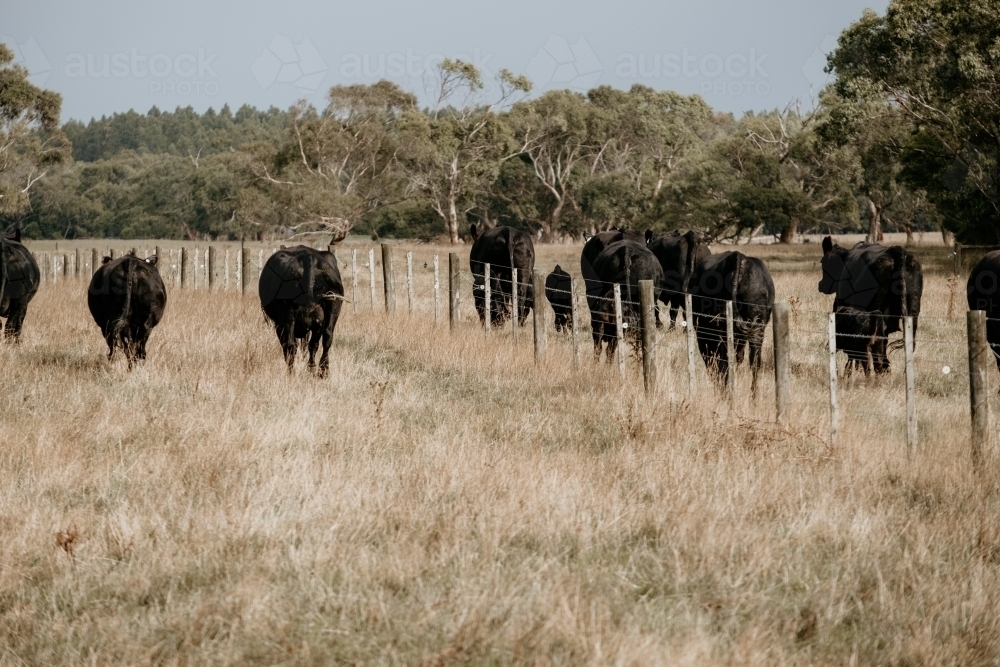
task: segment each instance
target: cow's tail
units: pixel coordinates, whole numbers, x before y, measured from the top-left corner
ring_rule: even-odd
[[[688,238],[687,249],[687,253],[685,271],[685,275],[682,284],[684,294],[688,293],[690,280],[694,270],[696,254],[697,254],[698,239],[693,234]]]
[[[3,305],[3,297],[8,279],[8,270],[6,258],[4,256],[4,251],[3,244],[0,242],[0,315],[6,315]]]
[[[742,253],[736,252],[736,265],[734,269],[731,295],[731,299],[734,303],[734,307],[737,305],[740,283],[745,262]]]
[[[909,316],[909,296],[907,293],[907,284],[906,265],[908,257],[907,251],[900,246],[893,246],[889,250],[893,257],[894,269],[898,268],[898,272],[900,283],[900,297],[901,301],[900,310],[900,329],[904,331],[904,339],[894,341],[887,348],[892,351],[905,347],[905,318]],[[892,274],[896,274],[895,269]]]
[[[302,289],[307,300],[311,303],[314,301],[315,281],[315,275],[314,260],[311,254],[307,253],[303,259],[303,280]]]
[[[122,331],[128,326],[131,315],[133,285],[135,273],[135,268],[137,261],[133,254],[126,255],[125,300],[120,317],[114,322],[113,329],[116,337],[120,336]]]
[[[626,298],[630,303],[632,300],[631,266],[632,264],[632,249],[626,245],[625,250],[625,280]]]
[[[514,293],[517,293],[517,304],[518,311],[520,311],[524,308],[522,296],[518,290],[520,282],[524,277],[519,275],[517,283],[514,280],[514,259],[512,230],[509,226],[504,229],[507,237],[508,256],[509,266],[511,273],[511,304],[513,304]],[[519,320],[520,312],[515,312],[512,316],[515,322],[519,324]],[[487,313],[492,313],[491,304],[487,304]]]

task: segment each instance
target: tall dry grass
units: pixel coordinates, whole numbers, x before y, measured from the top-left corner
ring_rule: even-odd
[[[21,346],[0,349],[0,664],[216,663],[355,664],[808,664],[987,665],[1000,661],[1000,487],[995,458],[977,472],[970,464],[963,319],[945,317],[949,292],[944,278],[930,278],[917,346],[921,449],[906,457],[903,385],[897,355],[892,378],[842,382],[843,423],[837,448],[829,447],[823,300],[810,273],[777,274],[779,298],[793,298],[793,415],[786,428],[775,425],[770,380],[754,401],[745,370],[732,408],[699,368],[697,399],[688,401],[684,337],[663,331],[658,345],[661,381],[656,400],[645,400],[635,359],[623,384],[610,364],[594,364],[585,345],[582,368],[574,370],[567,337],[550,335],[545,362],[534,366],[528,328],[485,335],[472,320],[468,290],[459,331],[433,326],[428,248],[416,256],[418,313],[408,317],[402,289],[395,318],[346,304],[326,380],[285,372],[277,341],[252,297],[171,289],[165,320],[152,334],[148,361],[129,374],[122,361],[106,363],[104,345],[85,307],[85,285],[72,281],[44,287],[31,306]],[[576,248],[541,250],[539,264],[571,267]]]

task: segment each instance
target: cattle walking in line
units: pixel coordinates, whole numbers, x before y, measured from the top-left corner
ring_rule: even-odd
[[[531,283],[535,260],[535,253],[531,235],[521,230],[503,226],[485,230],[479,234],[476,225],[471,225],[471,232],[474,242],[470,252],[470,267],[474,280],[473,294],[476,308],[481,322],[485,322],[487,307],[485,300],[485,264],[490,263],[491,299],[488,310],[493,325],[502,326],[511,315],[512,303],[512,269],[518,269],[517,289],[518,302],[517,325],[523,325],[533,305],[533,297]]]
[[[319,365],[319,377],[325,377],[329,368],[329,352],[345,293],[336,258],[333,253],[300,245],[278,250],[266,262],[261,272],[258,289],[262,310],[273,324],[290,374],[294,370],[297,342],[306,345],[309,351],[308,366],[311,373],[316,369],[315,356],[321,342],[323,347]]]
[[[593,261],[593,278],[588,284],[587,300],[591,313],[591,322],[596,356],[600,357],[603,343],[607,345],[608,361],[612,359],[620,338],[631,332],[630,338],[635,344],[640,334],[639,291],[638,282],[642,280],[653,280],[654,296],[658,296],[664,282],[662,268],[656,258],[642,242],[623,240],[606,246]],[[613,298],[613,284],[619,284],[622,303],[623,324],[631,331],[619,332],[616,325]]]
[[[696,265],[689,282],[694,312],[694,325],[700,353],[707,366],[715,371],[721,384],[727,382],[730,373],[734,371],[729,364],[727,345],[726,302],[733,301],[733,322],[736,364],[742,363],[745,354],[748,349],[752,377],[751,392],[756,393],[758,375],[761,367],[764,335],[773,308],[775,293],[773,280],[764,262],[757,258],[749,257],[737,251],[730,251],[707,256]]]
[[[923,285],[922,269],[918,258],[901,246],[885,246],[861,242],[849,249],[838,246],[829,236],[823,239],[822,278],[817,289],[822,293],[835,295],[833,310],[836,320],[836,347],[848,355],[845,374],[850,374],[854,366],[860,366],[867,376],[873,369],[877,374],[890,373],[888,336],[902,330],[902,318],[913,316],[916,335]],[[901,347],[903,341],[897,341],[891,348]]]
[[[20,225],[14,225],[6,230],[0,240],[0,317],[6,318],[4,329],[4,338],[18,342],[29,303],[39,289],[41,275],[38,265],[31,253],[21,242]]]
[[[979,261],[970,274],[967,284],[967,297],[969,309],[985,311],[987,319],[986,326],[987,341],[993,353],[999,369],[1000,367],[1000,250],[996,250],[987,254]]]
[[[130,370],[136,361],[146,359],[146,346],[151,331],[162,318],[166,303],[166,292],[164,284],[156,267],[158,258],[154,256],[143,260],[131,252],[117,259],[103,257],[103,263],[93,275],[88,292],[88,306],[95,321],[100,328],[109,348],[108,359],[113,359],[116,348],[121,347],[126,356]]]
[[[693,231],[682,233],[674,231],[653,237],[652,230],[647,230],[645,235],[647,246],[659,260],[664,272],[665,288],[661,293],[661,301],[668,306],[668,328],[673,329],[679,312],[684,308],[685,296],[689,291],[689,282],[697,264],[711,254],[708,244],[704,242],[701,235]],[[659,311],[657,308],[657,325],[660,326]]]
[[[555,327],[557,332],[563,332],[569,330],[572,325],[573,317],[572,280],[570,274],[557,265],[553,271],[546,277],[545,286],[546,297],[553,309],[555,316]]]

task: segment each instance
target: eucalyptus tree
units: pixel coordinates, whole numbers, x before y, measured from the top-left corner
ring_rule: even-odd
[[[22,66],[14,63],[14,53],[4,44],[0,43],[0,214],[18,214],[28,207],[30,191],[47,173],[52,166],[65,160],[69,153],[69,145],[59,127],[61,97],[56,93],[38,88],[28,80],[29,72]]]
[[[272,197],[281,209],[284,226],[304,234],[330,234],[335,242],[341,240],[368,213],[385,204],[399,201],[405,194],[399,158],[399,126],[417,112],[416,97],[385,80],[371,85],[334,86],[329,93],[327,106],[321,112],[303,101],[291,108],[288,134],[271,159],[264,155],[249,155],[244,167],[253,177],[248,184]]]
[[[458,60],[446,59],[439,65],[434,109],[428,114],[409,113],[400,125],[400,140],[404,147],[402,152],[410,187],[427,198],[443,222],[451,244],[460,243],[460,224],[476,205],[476,198],[495,181],[502,163],[517,153],[508,125],[497,114],[510,106],[517,97],[529,93],[532,85],[525,77],[514,75],[506,69],[500,71],[495,82],[488,90],[481,73],[474,65]]]
[[[925,191],[949,227],[968,240],[1000,242],[1000,68],[1000,4],[990,0],[892,0],[883,17],[869,11],[840,35],[837,49],[829,58],[829,68],[836,74],[835,89],[845,100],[876,96],[895,107],[913,123],[914,130],[903,153],[901,176],[914,187]]]

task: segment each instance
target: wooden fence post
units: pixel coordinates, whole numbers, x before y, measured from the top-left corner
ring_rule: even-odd
[[[734,330],[734,305],[732,301],[727,301],[725,306],[726,324],[726,347],[727,363],[726,386],[729,402],[731,407],[735,400],[735,376],[736,354]]]
[[[915,403],[915,379],[914,354],[913,317],[906,317],[904,323],[905,372],[906,378],[907,439],[907,455],[912,455],[916,450],[918,442],[918,427]]]
[[[775,304],[772,323],[774,343],[775,398],[776,402],[776,419],[779,424],[784,424],[786,420],[789,395],[790,369],[790,351],[789,347],[790,329],[789,319],[790,313],[790,304],[786,301],[781,301]]]
[[[383,243],[381,248],[383,271],[383,282],[386,314],[395,314],[395,300],[394,277],[393,255],[392,248],[389,244]]]
[[[572,310],[570,319],[572,336],[573,356],[574,367],[578,369],[580,365],[579,332],[578,318],[580,316],[579,301],[577,290],[577,284],[575,278],[571,277],[570,281],[571,299],[571,306]]]
[[[491,263],[485,263],[483,276],[484,282],[484,331],[488,334],[491,330],[492,318],[491,267]]]
[[[831,447],[836,447],[839,428],[839,408],[837,392],[838,379],[837,375],[836,318],[835,313],[830,313],[829,317],[828,326],[829,370],[830,410],[830,439]]]
[[[264,251],[262,247],[258,252],[258,260],[256,274],[257,279],[258,277],[258,282],[263,270],[264,262]]]
[[[66,254],[63,254],[63,263],[62,267],[63,277],[68,279],[70,275],[70,255]]]
[[[616,328],[616,359],[620,377],[624,380],[626,373],[626,365],[624,348],[625,342],[625,336],[621,297],[621,284],[615,283],[613,287],[614,312]]]
[[[157,245],[155,248],[155,255],[157,259],[157,268],[161,275],[161,280],[162,278],[165,284],[167,280],[166,278],[169,267],[165,257],[162,252],[162,248]]]
[[[207,266],[207,279],[208,289],[211,291],[217,290],[217,247],[211,244],[208,249]]]
[[[516,340],[517,332],[519,324],[519,316],[518,289],[519,285],[518,278],[518,270],[512,267],[511,287],[512,321],[512,325],[513,339]]]
[[[440,313],[440,288],[439,265],[439,255],[435,254],[433,258],[434,283],[433,287],[434,297],[434,318],[435,326],[439,325]]]
[[[249,288],[251,271],[251,265],[250,254],[244,243],[241,243],[240,271],[241,294],[246,294]]]
[[[954,264],[953,271],[955,275],[961,275],[962,271],[962,244],[955,241],[954,246]]]
[[[186,288],[190,287],[191,274],[190,261],[190,253],[186,247],[180,247],[180,279],[182,288]]]
[[[352,251],[352,290],[353,312],[357,314],[359,308],[358,281],[357,250],[355,247]]]
[[[412,251],[407,251],[406,256],[406,276],[408,307],[408,314],[412,317],[414,310],[415,301],[413,275],[413,255]]]
[[[970,385],[970,400],[972,429],[971,434],[972,460],[977,467],[982,461],[989,440],[989,410],[988,369],[991,364],[993,356],[986,335],[986,312],[979,310],[967,312],[968,346]]]
[[[228,292],[229,288],[230,276],[230,250],[227,246],[224,253],[224,270],[223,289]]]
[[[653,397],[656,391],[657,377],[655,341],[656,334],[654,285],[652,280],[640,280],[638,284],[639,290],[642,333],[642,353],[644,384],[645,392],[647,397]]]
[[[449,253],[449,315],[450,327],[453,331],[457,326],[459,322],[459,292],[460,270],[459,259],[457,253]]]
[[[80,248],[75,248],[74,269],[74,275],[77,279],[81,277],[81,269],[82,253]]]
[[[696,340],[696,335],[694,321],[693,300],[691,294],[685,294],[685,323],[687,343],[688,374],[689,382],[689,399],[693,400],[696,393],[696,366],[695,362]]]
[[[532,272],[533,297],[533,320],[534,342],[535,363],[540,364],[544,354],[546,345],[545,317],[547,313],[545,306],[547,299],[545,293],[544,276],[542,272],[536,270]]]
[[[368,256],[369,276],[370,298],[370,304],[373,311],[374,311],[376,303],[376,285],[375,268],[374,249],[369,247]]]
[[[91,273],[92,277],[97,270],[100,264],[100,259],[98,250],[95,248],[91,248]]]

